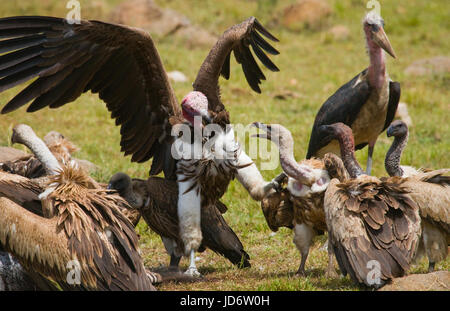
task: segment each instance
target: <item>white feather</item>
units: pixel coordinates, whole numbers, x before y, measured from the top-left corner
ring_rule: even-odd
[[[186,177],[182,174],[177,174],[178,184],[178,207],[177,205],[179,219],[180,233],[182,239],[185,245],[185,251],[187,255],[192,250],[197,250],[202,240],[202,235],[200,223],[201,215],[200,213],[201,209],[201,201],[200,190],[194,189],[185,193],[190,188],[192,184],[191,180],[180,182]]]

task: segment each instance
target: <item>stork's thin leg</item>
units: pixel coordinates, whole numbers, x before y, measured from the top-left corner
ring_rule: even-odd
[[[374,148],[376,141],[376,140],[372,142],[369,142],[368,151],[368,157],[367,162],[366,173],[367,175],[371,175],[372,163],[372,159]]]
[[[435,267],[435,262],[429,262],[428,271],[428,273],[433,272]]]
[[[312,242],[313,237],[315,236],[315,232],[313,228],[305,224],[296,224],[294,228],[294,240],[293,238],[294,243],[299,250],[301,254],[301,262],[296,274],[300,276],[306,276],[305,265],[309,252],[310,246]]]
[[[191,250],[190,255],[190,264],[188,268],[185,273],[185,274],[189,275],[193,277],[198,277],[202,275],[198,272],[198,271],[195,264],[195,250]]]

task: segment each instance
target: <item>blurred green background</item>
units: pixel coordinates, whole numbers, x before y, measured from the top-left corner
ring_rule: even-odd
[[[230,81],[221,80],[222,98],[231,116],[232,123],[248,124],[256,121],[282,124],[290,129],[295,139],[296,158],[300,160],[305,156],[313,120],[321,104],[336,90],[369,65],[361,23],[366,11],[366,1],[348,0],[329,0],[296,9],[301,1],[252,0],[242,1],[159,0],[154,3],[164,12],[171,8],[178,16],[184,16],[194,30],[182,32],[177,27],[165,34],[152,28],[152,35],[167,71],[179,70],[186,75],[188,81],[172,83],[179,100],[192,89],[191,85],[200,66],[210,49],[209,42],[231,26],[255,15],[281,42],[274,44],[281,54],[272,58],[282,72],[272,73],[263,68],[267,80],[262,85],[262,95],[252,93],[239,66],[232,60]],[[392,1],[381,1],[381,13],[386,23],[385,30],[397,55],[397,59],[387,58],[387,69],[392,79],[401,83],[402,91],[401,101],[407,104],[412,123],[409,143],[402,160],[402,164],[431,168],[450,167],[448,153],[450,149],[450,73],[450,0],[428,1]],[[199,268],[206,277],[200,282],[189,284],[164,284],[160,289],[257,290],[314,290],[357,289],[348,278],[330,280],[322,276],[326,266],[326,253],[319,250],[321,243],[315,243],[307,263],[308,278],[293,277],[301,257],[292,242],[292,231],[285,229],[271,235],[258,203],[251,200],[242,186],[233,181],[223,201],[230,207],[225,217],[241,239],[252,260],[252,268],[241,271],[210,251],[200,254]],[[46,109],[30,115],[23,109],[0,117],[0,145],[8,145],[12,127],[19,122],[29,124],[41,137],[51,130],[60,131],[82,149],[74,156],[94,162],[100,168],[93,176],[104,182],[117,171],[123,171],[135,177],[147,178],[150,164],[134,164],[120,153],[119,129],[110,118],[104,104],[94,95],[87,93],[74,102],[56,110]],[[159,16],[150,13],[147,1],[95,0],[81,0],[81,18],[115,22],[121,14],[121,22],[147,28],[147,24]],[[5,0],[0,5],[0,16],[29,15],[47,15],[65,17],[68,11],[65,0]],[[147,267],[154,267],[167,264],[168,260],[159,237],[147,229],[142,220],[138,228],[141,235],[141,245]],[[391,141],[382,133],[375,148],[373,174],[379,176],[386,175],[383,167],[384,157]],[[20,86],[0,94],[0,106],[4,105],[24,86]],[[263,176],[269,180],[282,171],[279,166],[275,171],[263,171]],[[413,267],[413,272],[426,272],[426,260]],[[357,152],[357,159],[365,166],[367,149]],[[421,68],[410,68],[413,62],[433,59]],[[449,260],[437,265],[437,269],[449,269]],[[200,31],[206,35],[206,39],[196,38]],[[317,237],[318,242],[323,242],[326,237]],[[182,265],[187,266],[187,260],[183,258]]]

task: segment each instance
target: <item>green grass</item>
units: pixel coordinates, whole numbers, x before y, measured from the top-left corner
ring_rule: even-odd
[[[279,74],[264,70],[267,79],[262,86],[262,96],[250,91],[240,67],[233,60],[230,81],[221,80],[223,101],[230,113],[232,123],[248,124],[255,121],[282,124],[291,130],[295,138],[295,151],[298,161],[305,156],[311,127],[316,113],[323,102],[339,87],[368,65],[361,25],[361,20],[365,12],[365,1],[350,0],[346,1],[329,0],[334,12],[327,22],[328,26],[342,24],[350,29],[350,38],[345,41],[334,41],[322,31],[294,33],[273,25],[269,30],[281,40],[275,46],[282,54],[272,58],[281,70]],[[450,96],[450,75],[418,78],[412,78],[404,75],[404,69],[416,59],[441,55],[448,56],[450,49],[449,0],[431,1],[412,0],[408,1],[382,1],[381,12],[386,22],[386,31],[398,57],[395,61],[389,57],[387,65],[391,78],[402,83],[402,101],[407,102],[413,122],[409,143],[403,158],[403,164],[431,168],[450,167],[448,152],[450,148],[449,102]],[[323,276],[326,266],[327,254],[319,250],[326,237],[318,237],[307,261],[308,278],[293,277],[301,258],[292,241],[292,231],[283,228],[272,237],[258,203],[251,200],[243,187],[236,182],[232,182],[223,199],[230,209],[224,216],[241,239],[251,257],[252,269],[237,270],[229,262],[209,251],[200,255],[199,267],[204,276],[203,281],[187,284],[163,284],[159,289],[166,290],[192,289],[201,290],[354,290],[358,289],[348,278],[329,280]],[[150,164],[135,164],[121,154],[119,144],[119,128],[115,127],[104,105],[96,96],[85,94],[72,103],[56,110],[45,109],[29,115],[23,109],[0,117],[0,145],[8,145],[12,127],[18,123],[30,124],[41,137],[52,129],[61,132],[81,148],[76,157],[89,160],[101,167],[94,177],[104,182],[117,171],[123,171],[135,177],[147,178]],[[265,25],[271,25],[274,16],[291,1],[213,1],[159,0],[159,4],[182,12],[193,22],[218,35],[230,26],[254,15]],[[209,49],[203,48],[189,50],[177,40],[155,42],[167,70],[179,70],[186,74],[189,82],[173,84],[178,100],[191,90],[191,83]],[[39,14],[43,15],[66,16],[65,1],[55,0],[7,0],[0,7],[0,16]],[[138,227],[141,238],[141,246],[146,265],[152,267],[168,264],[168,258],[159,237],[147,229],[146,223],[141,222]],[[119,0],[82,1],[82,18],[106,19]],[[382,133],[375,148],[373,173],[378,176],[384,176],[383,160],[391,141]],[[5,104],[22,88],[18,87],[0,94],[0,106]],[[286,91],[296,92],[299,97],[279,100],[273,96]],[[268,180],[282,171],[279,166],[275,171],[262,171],[263,176]],[[426,273],[426,260],[411,270],[415,273]],[[358,161],[365,163],[367,150],[357,152]],[[448,259],[435,267],[442,270],[450,268]],[[181,261],[183,267],[188,266],[187,258]]]

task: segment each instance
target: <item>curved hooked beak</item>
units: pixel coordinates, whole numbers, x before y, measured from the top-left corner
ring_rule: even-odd
[[[378,27],[377,30],[372,30],[372,38],[375,43],[384,50],[390,55],[394,58],[396,58],[396,55],[385,32],[383,28],[384,27]]]
[[[258,122],[254,122],[251,126],[262,130],[266,133],[260,133],[251,135],[251,137],[264,138],[270,140],[271,140],[271,126],[263,123]]]
[[[387,137],[390,137],[394,135],[394,128],[392,127],[388,127],[387,132],[386,130]]]
[[[200,115],[205,124],[210,124],[214,121],[213,120],[208,111],[204,112],[201,112]]]

